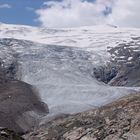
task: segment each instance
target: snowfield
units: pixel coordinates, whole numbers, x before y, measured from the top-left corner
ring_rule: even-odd
[[[21,25],[18,25],[0,24],[0,38],[11,38],[27,40],[45,44],[58,45],[76,47],[78,47],[88,51],[92,51],[96,54],[97,60],[102,60],[102,63],[107,62],[110,57],[110,56],[107,52],[107,48],[110,47],[116,47],[118,44],[123,43],[127,43],[133,41],[133,38],[135,38],[139,37],[140,33],[140,29],[122,28],[117,28],[114,26],[108,25],[88,26],[76,28],[56,28],[52,29],[48,28],[40,28]],[[98,62],[94,62],[98,64],[100,61]]]
[[[133,52],[139,52],[140,50],[139,38],[140,34],[140,30],[136,29],[122,29],[111,26],[103,25],[105,26],[98,26],[84,27],[65,29],[50,29],[33,27],[18,25],[12,25],[0,24],[0,60],[2,60],[2,65],[6,67],[11,64],[16,59],[18,61],[19,69],[18,73],[19,75],[19,79],[36,86],[38,90],[43,101],[48,104],[51,115],[62,113],[75,113],[83,111],[90,109],[94,107],[103,105],[119,98],[127,94],[134,92],[139,91],[140,89],[139,87],[112,87],[103,83],[98,81],[93,75],[93,69],[98,66],[107,64],[109,62],[117,59],[117,62],[121,60],[125,60],[125,63],[130,61],[134,58],[131,56],[126,57],[125,54],[120,55],[120,48],[112,51],[112,48],[117,48],[121,44],[126,43],[126,48],[133,48]],[[128,45],[130,42],[132,46]]]

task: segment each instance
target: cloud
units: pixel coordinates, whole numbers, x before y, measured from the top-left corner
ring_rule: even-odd
[[[127,0],[123,1],[121,0],[117,0],[113,7],[112,8],[112,13],[108,18],[108,22],[112,24],[115,24],[119,26],[126,27],[140,27],[140,0]]]
[[[7,9],[12,8],[12,6],[8,4],[1,4],[0,7],[0,9],[5,8],[9,8]]]
[[[71,27],[82,26],[86,25],[86,26],[90,25],[105,24],[113,24],[119,26],[136,27],[140,27],[140,13],[139,15],[140,9],[140,0],[123,0],[125,1],[119,0],[97,0],[93,2],[88,1],[84,0],[65,0],[61,1],[52,1],[44,2],[44,4],[42,8],[37,10],[36,13],[38,15],[38,19],[36,19],[40,22],[42,26],[53,27]]]
[[[36,11],[36,12],[39,17],[38,16],[38,20],[43,26],[52,27],[70,27],[88,25],[99,24],[103,22],[105,22],[106,19],[103,13],[108,5],[110,0],[106,0],[106,2],[97,1],[96,3],[92,3],[87,1],[75,0],[65,0],[61,2],[55,2],[49,1],[51,2],[45,2],[44,5],[46,5],[45,9],[44,7]]]

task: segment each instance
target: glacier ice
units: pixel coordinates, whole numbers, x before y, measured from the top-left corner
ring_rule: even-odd
[[[105,64],[109,62],[111,57],[107,50],[110,47],[114,47],[120,43],[126,43],[132,41],[134,37],[138,37],[140,33],[140,29],[130,29],[122,28],[124,29],[110,27],[106,26],[97,26],[73,28],[65,29],[66,28],[58,29],[53,29],[39,28],[20,25],[14,25],[0,24],[0,57],[3,61],[5,66],[10,64],[16,56],[19,64],[20,76],[21,80],[36,86],[39,91],[42,100],[48,104],[51,114],[66,113],[75,113],[83,111],[94,107],[103,105],[132,92],[136,92],[139,88],[112,87],[96,80],[92,75],[93,69],[96,65],[100,65]],[[50,44],[52,45],[45,45]]]
[[[50,45],[41,44],[28,41],[9,39],[2,39],[0,42],[6,42],[0,47],[0,51],[1,50],[5,49],[7,56],[2,59],[7,60],[5,66],[9,61],[9,57],[10,57],[16,54],[17,60],[18,58],[19,67],[21,75],[21,80],[36,86],[39,91],[42,100],[48,104],[50,112],[50,114],[69,113],[75,113],[87,110],[88,109],[103,105],[132,92],[139,89],[128,88],[122,87],[112,87],[96,80],[91,74],[95,65],[94,61],[96,60],[92,52],[85,51],[79,48],[73,47],[60,46]]]

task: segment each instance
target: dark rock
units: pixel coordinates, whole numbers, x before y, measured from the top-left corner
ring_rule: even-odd
[[[95,68],[93,74],[98,80],[110,85],[115,86],[140,86],[140,51],[139,38],[135,38],[133,42],[119,44],[118,46],[112,48],[110,47],[107,48],[111,56],[111,59],[109,63],[103,66],[99,66]],[[135,41],[137,42],[134,42]]]
[[[23,138],[18,135],[18,134],[13,131],[9,130],[6,128],[0,128],[0,140],[25,140]]]
[[[109,81],[110,81],[117,75],[118,71],[116,67],[115,66],[111,66],[107,65],[109,66],[101,66],[97,68],[94,68],[93,70],[94,72],[93,73],[96,79],[98,79],[98,80],[103,82],[107,84]]]
[[[34,88],[30,85],[26,83],[20,81],[14,80],[15,81],[10,81],[4,82],[0,84],[0,125],[1,127],[5,127],[16,132],[24,133],[25,132],[29,131],[38,123],[40,116],[45,115],[48,113],[48,109],[46,104],[42,103],[37,94],[37,93]]]

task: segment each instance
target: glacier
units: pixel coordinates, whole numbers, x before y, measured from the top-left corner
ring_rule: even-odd
[[[40,94],[41,99],[48,104],[50,113],[52,115],[64,113],[67,114],[71,114],[80,112],[96,107],[109,103],[117,99],[130,93],[134,93],[140,91],[140,87],[124,87],[110,86],[102,82],[97,80],[93,75],[93,69],[98,66],[107,64],[111,61],[112,55],[107,51],[109,47],[113,48],[122,43],[128,43],[132,41],[137,41],[133,39],[139,37],[140,30],[136,29],[124,29],[116,28],[108,26],[98,26],[84,27],[64,29],[52,29],[32,27],[20,25],[14,25],[0,24],[0,58],[3,62],[3,66],[6,67],[12,63],[16,59],[18,62],[18,79],[19,79],[32,85],[36,86]],[[137,50],[139,51],[139,47]]]

